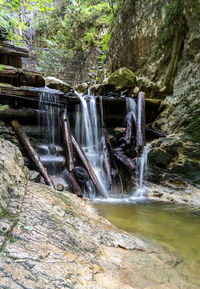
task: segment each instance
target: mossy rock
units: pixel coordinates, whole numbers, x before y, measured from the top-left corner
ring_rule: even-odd
[[[54,77],[48,76],[50,77],[45,78],[45,85],[49,88],[59,90],[65,93],[69,93],[68,92],[72,91],[72,87],[68,84],[59,79],[58,79]]]
[[[108,79],[108,83],[115,86],[116,90],[132,89],[135,88],[136,84],[136,77],[134,73],[132,71],[125,67],[123,67],[115,71],[110,75]]]

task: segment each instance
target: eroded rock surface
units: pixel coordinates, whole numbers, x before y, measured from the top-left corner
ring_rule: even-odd
[[[26,176],[26,172],[18,149],[8,141],[1,139],[1,185],[4,185],[3,175],[7,174],[7,183],[13,186],[12,190],[5,187],[5,191],[7,198],[5,209],[1,211],[0,228],[1,237],[0,248],[0,288],[9,288],[13,289],[26,288],[101,288],[142,288],[175,288],[194,289],[199,287],[187,282],[185,277],[181,277],[180,270],[175,270],[177,261],[175,257],[171,257],[160,250],[132,236],[117,229],[104,219],[97,215],[88,200],[81,200],[75,196],[66,192],[59,192],[47,186],[30,182]]]

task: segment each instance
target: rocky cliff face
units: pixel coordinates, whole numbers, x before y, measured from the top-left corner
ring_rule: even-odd
[[[200,3],[198,0],[187,1],[179,0],[171,1],[162,0],[164,1],[125,0],[123,8],[119,16],[119,21],[113,31],[108,52],[106,67],[106,73],[108,74],[122,66],[126,66],[135,72],[137,76],[143,76],[147,77],[158,85],[162,94],[156,97],[163,97],[163,104],[165,108],[154,124],[167,134],[175,134],[166,141],[166,147],[176,142],[176,138],[181,146],[176,147],[176,156],[174,156],[163,165],[158,167],[167,168],[167,172],[171,173],[175,163],[181,166],[181,170],[175,171],[178,177],[186,174],[189,180],[198,183],[196,174],[200,171],[199,160],[195,150],[188,151],[188,143],[190,140],[195,147],[199,147],[200,129],[200,119],[199,115],[200,107],[200,93],[199,89],[200,81],[200,39],[199,35]],[[189,168],[194,171],[191,179],[185,166],[189,159],[190,163]],[[153,148],[157,147],[166,154],[166,149],[161,148],[161,144],[154,145]],[[165,148],[165,141],[163,138],[162,143]],[[152,159],[155,159],[155,154]]]

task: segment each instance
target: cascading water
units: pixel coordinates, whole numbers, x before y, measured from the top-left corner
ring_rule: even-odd
[[[139,198],[143,198],[145,193],[145,191],[144,180],[147,174],[148,168],[148,151],[146,146],[145,145],[141,156],[136,161],[136,167],[137,165],[136,172],[136,184],[137,188],[132,197]],[[137,106],[135,100],[132,98],[126,98],[126,113],[132,112],[136,124],[137,116]]]
[[[103,113],[102,109],[104,108],[100,104],[100,116],[97,107],[97,103],[96,101],[98,97],[93,95],[92,96],[90,92],[86,95],[78,94],[81,104],[77,108],[75,119],[75,135],[82,147],[100,183],[104,190],[107,191],[106,182],[105,172],[103,166],[103,151],[101,141],[101,129],[102,129],[101,125]]]
[[[130,111],[131,113],[132,111],[135,122],[136,124],[136,119],[137,107],[136,103],[134,99],[129,97],[126,97],[126,113],[127,115]]]
[[[45,90],[40,92],[39,107],[39,112],[38,121],[40,132],[40,137],[41,141],[37,148],[39,152],[40,158],[47,168],[49,173],[54,180],[55,184],[61,183],[60,178],[62,171],[62,165],[65,160],[64,156],[62,154],[63,148],[62,150],[61,140],[59,118],[60,109],[59,106],[59,100],[58,95],[55,94],[53,90],[45,88]]]
[[[135,192],[133,193],[132,197],[139,198],[144,198],[145,192],[146,192],[146,188],[144,184],[144,181],[147,175],[148,169],[148,150],[146,146],[145,146],[143,150],[142,156],[137,159],[136,162],[137,167],[136,170],[136,182],[137,188]]]

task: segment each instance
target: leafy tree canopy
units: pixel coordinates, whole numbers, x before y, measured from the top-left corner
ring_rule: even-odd
[[[38,13],[41,13],[46,14],[52,10],[53,8],[52,0],[9,0],[11,1],[5,0],[0,0],[0,31],[1,37],[5,37],[10,40],[18,41],[18,42],[22,39],[19,35],[18,31],[22,30],[26,28],[26,26],[22,19],[19,18],[20,13],[26,13],[26,11],[32,11],[37,8]]]

